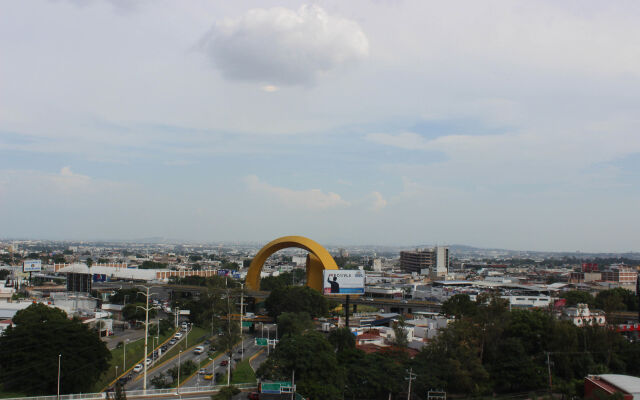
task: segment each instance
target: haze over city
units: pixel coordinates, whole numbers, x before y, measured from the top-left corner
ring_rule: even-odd
[[[640,82],[639,2],[498,1],[454,3],[415,1],[322,1],[308,5],[292,2],[59,1],[4,2],[0,18],[0,237],[63,239],[133,239],[157,237],[205,241],[267,241],[286,234],[302,234],[323,243],[398,245],[441,243],[528,250],[587,251],[638,251],[640,138],[637,132]]]

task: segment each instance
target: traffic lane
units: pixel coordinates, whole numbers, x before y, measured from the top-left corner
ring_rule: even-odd
[[[151,384],[150,382],[152,378],[161,374],[168,375],[168,370],[178,365],[178,362],[183,363],[188,360],[193,361],[198,364],[207,354],[196,355],[193,351],[180,352],[181,356],[169,361],[150,372],[147,373],[147,388],[151,388]],[[130,381],[126,386],[126,390],[138,390],[143,388],[143,370],[133,379],[140,377],[139,379]]]
[[[260,347],[255,345],[255,339],[253,337],[243,340],[244,348],[244,359],[247,359],[259,351]],[[227,366],[221,366],[221,361],[225,360],[228,361],[228,358],[225,354],[215,360],[215,373],[219,372],[225,374],[229,367]],[[235,366],[236,360],[242,357],[241,353],[242,349],[240,343],[233,348],[233,352],[231,368]],[[199,384],[198,379],[205,380],[198,374],[185,382],[183,386],[196,386]],[[211,371],[211,367],[209,364],[205,369],[209,372]],[[210,381],[204,381],[208,384]]]
[[[177,357],[173,360],[167,361],[160,359],[159,362],[161,363],[159,368],[152,371],[148,370],[156,367],[156,363],[151,364],[148,368],[147,374],[150,381],[150,376],[154,376],[166,366],[168,366],[163,372],[171,368],[172,364],[177,361]],[[133,390],[134,387],[137,387],[135,382],[143,382],[143,378],[144,372],[142,371],[138,373],[132,373],[132,380],[125,385],[126,390]],[[175,344],[170,347],[167,351],[176,346],[180,346],[186,338],[186,335],[183,335]],[[185,358],[190,351],[184,351]],[[142,388],[142,383],[138,387]]]

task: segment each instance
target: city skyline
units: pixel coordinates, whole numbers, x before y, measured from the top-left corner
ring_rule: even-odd
[[[637,132],[640,55],[636,52],[640,6],[633,2],[495,2],[455,4],[381,1],[323,2],[302,6],[297,2],[172,2],[68,1],[3,4],[0,16],[0,69],[3,75],[0,120],[0,236],[51,239],[131,239],[160,236],[185,240],[258,242],[296,233],[324,243],[395,245],[419,243],[461,243],[477,247],[522,250],[608,252],[639,251],[634,228],[638,225],[640,138]]]

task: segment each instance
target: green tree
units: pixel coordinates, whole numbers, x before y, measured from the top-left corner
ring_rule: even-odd
[[[148,260],[146,260],[138,267],[141,269],[165,269],[167,266],[167,264]]]
[[[446,315],[455,316],[456,318],[460,318],[463,316],[472,316],[476,314],[477,310],[477,306],[475,302],[471,300],[469,295],[465,294],[456,294],[445,301],[442,305],[442,312]]]
[[[573,290],[562,293],[562,298],[566,299],[567,306],[574,306],[581,303],[584,304],[588,304],[588,306],[592,308],[595,304],[595,300],[593,296],[589,293],[585,291]]]
[[[268,298],[265,301],[265,306],[270,316],[276,319],[282,312],[307,312],[313,318],[323,316],[328,313],[328,304],[326,298],[316,291],[306,286],[294,286],[292,287],[278,288],[272,291]]]
[[[146,318],[146,314],[145,310],[140,307],[145,307],[146,302],[142,304],[138,303],[133,304],[128,304],[124,307],[122,312],[123,318],[129,321],[140,321],[144,322]],[[155,318],[157,311],[154,309],[149,309],[149,319]]]
[[[599,292],[596,296],[595,301],[595,305],[606,312],[619,311],[638,311],[638,299],[634,292],[621,288],[613,288],[615,289],[606,290]]]
[[[355,349],[355,337],[349,328],[343,327],[334,330],[330,332],[328,339],[330,343],[334,346],[337,352],[342,352],[351,349]]]
[[[300,312],[296,313],[290,312],[286,312],[279,315],[277,320],[279,336],[282,337],[288,334],[293,335],[300,334],[308,330],[313,329],[313,321],[307,312]]]
[[[396,321],[395,321],[392,328],[394,332],[394,339],[393,341],[396,346],[404,348],[408,346],[408,333],[406,327],[407,325],[405,320],[402,316]]]
[[[297,391],[306,397],[314,399],[342,399],[344,380],[344,372],[338,363],[335,351],[331,345],[323,335],[315,331],[308,331],[301,335],[288,335],[282,338],[277,346],[268,359],[262,364],[257,373],[262,379],[283,380],[290,380],[295,369]]]
[[[56,392],[57,380],[58,359],[61,354],[61,392],[66,393],[88,392],[103,372],[108,369],[108,361],[111,357],[110,352],[94,331],[77,319],[68,319],[65,313],[59,309],[40,304],[33,304],[27,308],[17,312],[13,319],[16,326],[8,328],[0,338],[0,382],[5,390],[13,390],[29,394],[50,394]]]

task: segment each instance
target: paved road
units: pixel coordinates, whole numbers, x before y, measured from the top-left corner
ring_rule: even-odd
[[[152,389],[151,379],[160,374],[168,375],[168,370],[179,364],[177,357],[155,368],[147,371],[147,389]],[[244,342],[244,353],[245,359],[249,358],[261,350],[263,348],[255,345],[254,337],[246,335]],[[183,351],[180,356],[180,363],[190,360],[197,364],[209,357],[206,353],[196,355],[192,350],[187,351]],[[203,380],[203,376],[197,374],[185,382],[181,382],[181,386],[204,386],[213,385],[212,381]],[[125,390],[139,390],[143,389],[143,372],[140,372],[129,382],[125,386]],[[226,356],[220,356],[215,361],[215,372],[224,375],[227,371],[227,367],[220,366],[220,362],[226,358]],[[233,359],[241,359],[240,353],[241,347],[239,343],[233,350]],[[251,362],[251,366],[259,366],[266,358],[261,355],[256,358],[261,360],[257,362]],[[205,368],[210,372],[211,368],[210,362]],[[232,368],[235,366],[235,360],[232,364]]]
[[[253,336],[245,335],[244,344],[244,359],[248,359],[261,350],[261,347],[255,345],[255,340]],[[182,386],[203,386],[216,384],[214,382],[205,380],[202,375],[197,374],[197,375],[186,381]],[[214,368],[216,373],[219,373],[223,375],[228,371],[227,366],[221,366],[220,364],[222,360],[228,360],[227,356],[223,355],[215,360]],[[233,355],[233,360],[231,366],[232,370],[234,368],[236,361],[241,359],[241,345],[234,346]],[[211,371],[211,364],[208,364],[205,368],[209,371]],[[217,384],[226,384],[226,382],[217,382]]]

